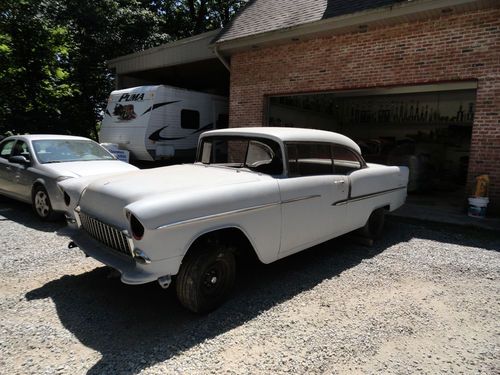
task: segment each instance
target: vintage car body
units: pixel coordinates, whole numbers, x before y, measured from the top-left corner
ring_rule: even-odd
[[[367,236],[378,236],[383,222],[383,212],[395,210],[405,202],[408,177],[408,168],[366,164],[362,159],[359,147],[350,139],[339,134],[319,130],[288,128],[237,128],[205,132],[200,138],[197,163],[164,167],[93,179],[87,178],[71,179],[58,183],[68,200],[68,221],[73,241],[70,246],[78,246],[87,254],[119,271],[123,283],[140,284],[158,280],[163,287],[169,286],[172,277],[177,275],[177,293],[183,305],[194,311],[206,311],[215,307],[225,298],[234,278],[234,254],[243,247],[264,263],[269,263],[340,235],[361,228]]]

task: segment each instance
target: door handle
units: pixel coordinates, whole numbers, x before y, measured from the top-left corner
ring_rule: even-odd
[[[333,182],[335,183],[334,184],[338,185],[346,183],[345,182],[345,180],[337,180]]]

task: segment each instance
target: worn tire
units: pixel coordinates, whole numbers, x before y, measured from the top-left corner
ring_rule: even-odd
[[[377,239],[381,237],[383,230],[385,222],[385,209],[381,208],[372,212],[365,225],[365,226],[359,229],[359,234],[364,237],[372,239]]]
[[[35,213],[41,220],[48,221],[53,221],[57,219],[59,215],[53,211],[49,196],[45,188],[41,185],[37,185],[33,190],[32,199],[32,206]]]
[[[176,288],[177,296],[182,305],[188,309],[196,313],[205,313],[215,309],[227,298],[235,282],[236,264],[234,254],[228,249],[224,247],[216,248],[198,249],[184,259],[176,279]]]

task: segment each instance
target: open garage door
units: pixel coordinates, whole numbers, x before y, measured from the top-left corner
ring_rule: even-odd
[[[476,82],[461,82],[436,85],[424,85],[381,89],[359,90],[326,93],[274,96],[269,98],[268,115],[268,126],[310,127],[338,132],[346,135],[355,140],[361,147],[366,161],[392,165],[407,165],[410,169],[410,178],[409,191],[413,193],[413,200],[445,200],[439,204],[463,205],[473,121],[475,109]]]

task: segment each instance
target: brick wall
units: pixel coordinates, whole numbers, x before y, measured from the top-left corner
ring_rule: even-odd
[[[407,85],[468,80],[477,80],[478,84],[476,108],[471,145],[468,185],[469,190],[476,175],[485,173],[490,176],[490,208],[500,213],[500,9],[492,8],[428,20],[375,29],[360,33],[325,37],[278,46],[242,52],[231,57],[230,126],[263,126],[266,95],[315,92],[335,90]]]

